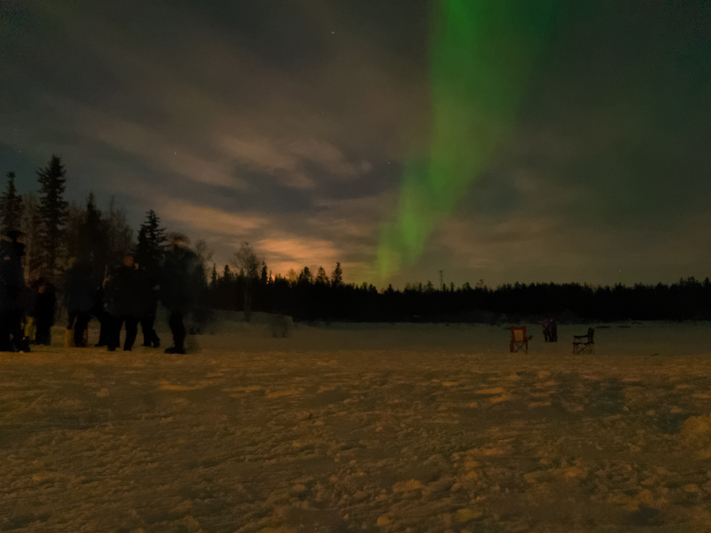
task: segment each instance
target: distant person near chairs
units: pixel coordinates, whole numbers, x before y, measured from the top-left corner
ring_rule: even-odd
[[[551,318],[545,318],[540,323],[543,329],[544,342],[557,342],[557,324],[555,320]]]

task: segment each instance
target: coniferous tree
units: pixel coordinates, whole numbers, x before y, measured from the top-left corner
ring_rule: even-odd
[[[20,229],[24,233],[25,245],[25,271],[28,281],[35,281],[39,276],[42,263],[41,228],[42,224],[40,208],[41,206],[39,198],[33,193],[28,193],[23,196],[23,211],[20,223]]]
[[[322,266],[320,266],[317,272],[316,281],[316,283],[322,286],[328,285],[328,277],[326,273],[326,272]]]
[[[118,208],[115,203],[115,199],[112,197],[109,203],[109,208],[105,218],[106,244],[108,250],[107,255],[107,267],[110,268],[120,263],[125,253],[133,250],[133,231],[127,222],[126,215],[123,209]]]
[[[269,277],[267,265],[266,265],[265,261],[262,261],[262,266],[260,276],[260,281],[262,285],[266,285],[269,281]]]
[[[85,212],[83,231],[83,239],[85,239],[87,249],[86,255],[91,262],[95,283],[98,287],[102,282],[106,273],[106,269],[109,259],[109,251],[107,235],[108,233],[108,226],[102,215],[101,211],[97,208],[93,192],[90,192],[87,201]]]
[[[340,262],[336,262],[336,267],[332,273],[331,278],[332,285],[334,288],[340,286],[343,280],[343,275],[341,267]]]
[[[308,266],[305,266],[299,275],[298,279],[298,283],[308,285],[312,283],[313,281],[313,277],[310,270]]]
[[[59,157],[53,155],[46,168],[37,170],[40,187],[40,214],[42,223],[40,231],[41,251],[41,265],[40,269],[43,275],[49,279],[54,279],[63,249],[64,228],[68,215],[68,204],[63,197],[65,189],[66,177],[66,172]]]
[[[162,261],[164,254],[164,248],[167,241],[165,234],[165,229],[160,227],[160,221],[156,214],[153,210],[149,210],[146,215],[146,219],[141,226],[138,235],[138,243],[136,249],[136,260],[139,265],[143,265],[151,272],[156,273]]]
[[[228,284],[232,283],[233,279],[233,276],[230,270],[229,265],[225,265],[223,272],[223,279],[224,283]]]
[[[216,289],[217,285],[217,280],[218,278],[216,269],[216,265],[213,261],[213,266],[211,274],[210,287],[210,289],[214,291]]]
[[[14,172],[8,172],[7,177],[8,179],[7,188],[4,194],[0,197],[1,227],[3,234],[8,231],[20,229],[23,210],[23,206],[22,197],[17,194],[17,190],[15,184],[15,176]]]

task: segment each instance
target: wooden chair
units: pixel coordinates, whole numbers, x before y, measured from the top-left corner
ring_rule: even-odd
[[[573,351],[574,354],[593,353],[594,343],[594,328],[589,328],[586,335],[575,335],[573,345],[574,350]]]
[[[526,353],[528,353],[528,341],[532,339],[533,335],[526,337],[526,327],[516,327],[512,326],[510,329],[512,335],[510,343],[510,352],[513,353],[517,352],[523,347]]]

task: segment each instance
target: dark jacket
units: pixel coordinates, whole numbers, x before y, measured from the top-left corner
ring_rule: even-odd
[[[94,298],[94,289],[93,272],[90,264],[81,262],[77,262],[65,274],[65,280],[64,303],[69,313],[83,313],[91,311]]]
[[[144,288],[141,278],[141,272],[132,267],[122,265],[115,270],[106,284],[105,297],[105,301],[106,311],[113,316],[129,316],[139,318],[143,315],[142,294]]]
[[[3,239],[0,243],[0,308],[5,309],[13,309],[20,308],[25,298],[21,297],[27,293],[24,278],[24,273],[21,261],[24,254],[24,245],[15,241],[10,241]]]
[[[199,272],[197,255],[189,249],[182,247],[177,247],[166,252],[161,285],[161,299],[164,305],[172,312],[190,313],[196,304],[199,288]]]
[[[53,289],[50,287],[46,287],[45,292],[36,294],[34,305],[34,313],[35,321],[38,323],[53,325],[54,321],[56,305],[56,296]]]

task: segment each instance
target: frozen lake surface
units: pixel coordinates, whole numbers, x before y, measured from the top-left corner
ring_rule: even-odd
[[[37,532],[277,532],[320,531],[621,532],[646,530],[671,533],[709,531],[711,522],[711,323],[632,323],[597,329],[595,355],[572,355],[572,334],[584,334],[589,326],[559,326],[557,344],[544,344],[540,326],[528,325],[533,338],[529,354],[508,354],[509,333],[502,326],[366,325],[299,326],[288,339],[273,339],[258,317],[255,326],[225,322],[210,328],[216,333],[194,337],[196,353],[178,357],[139,346],[129,353],[90,349],[40,348],[30,354],[0,354],[0,531]],[[53,331],[58,343],[62,329]]]

